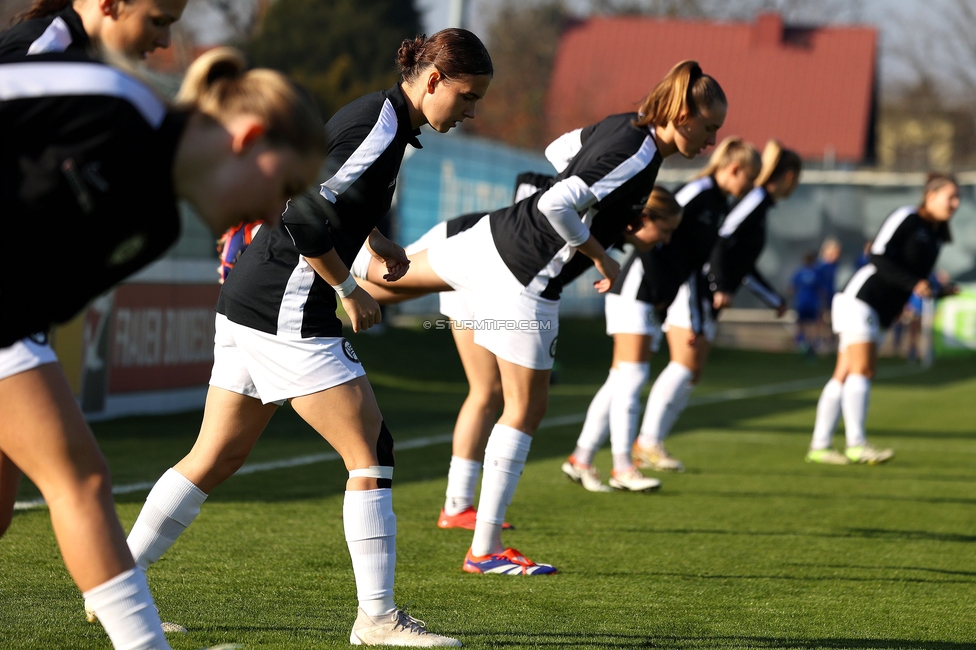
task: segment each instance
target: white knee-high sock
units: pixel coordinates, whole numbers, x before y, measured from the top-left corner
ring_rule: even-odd
[[[144,570],[159,559],[163,553],[171,547],[179,536],[196,518],[207,495],[191,482],[174,469],[169,469],[156,483],[147,497],[146,502],[130,532],[127,541],[137,565]]]
[[[396,558],[396,519],[392,506],[392,490],[387,487],[375,490],[345,491],[343,507],[343,524],[356,582],[359,606],[371,617],[392,613],[395,609],[394,598],[394,578]]]
[[[816,418],[810,450],[822,450],[830,447],[834,431],[841,413],[841,401],[844,384],[831,377],[825,386],[818,401],[816,413]]]
[[[690,395],[693,389],[692,381],[694,374],[689,368],[672,360],[659,375],[653,385],[649,397],[638,440],[641,445],[647,447],[661,445],[687,404]]]
[[[611,447],[615,470],[622,471],[632,467],[631,450],[637,430],[637,424],[640,413],[640,394],[650,375],[650,363],[619,362],[617,366],[609,419]]]
[[[592,400],[587,410],[585,420],[573,454],[575,460],[581,464],[590,465],[597,450],[602,446],[609,436],[610,432],[610,411],[614,390],[614,383],[617,372],[615,368],[611,368],[606,380]]]
[[[847,447],[855,447],[866,444],[865,423],[869,400],[871,381],[868,377],[857,374],[850,374],[845,380],[842,393],[842,410],[845,424],[846,442]]]
[[[444,510],[449,515],[456,515],[466,510],[473,505],[476,487],[482,466],[481,462],[456,456],[452,456],[449,469],[448,480]]]
[[[532,440],[531,436],[508,426],[495,423],[486,448],[481,492],[471,553],[478,556],[502,552],[504,548],[501,543],[501,532],[507,508],[511,502],[525,464]]]
[[[110,639],[115,650],[170,650],[169,646],[165,639],[159,617],[148,589],[145,573],[137,567],[120,574],[102,584],[84,592],[85,604],[94,611]]]

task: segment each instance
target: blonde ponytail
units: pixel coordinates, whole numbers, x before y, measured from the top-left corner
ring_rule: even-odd
[[[753,145],[736,136],[731,136],[724,139],[717,147],[711,156],[708,163],[694,178],[701,178],[713,175],[718,171],[732,164],[736,164],[757,171],[762,168],[762,161],[758,152]]]
[[[200,112],[220,123],[239,115],[251,115],[260,118],[266,127],[265,137],[274,144],[288,146],[302,155],[314,154],[323,156],[327,151],[327,144],[320,114],[309,94],[280,73],[267,69],[247,70],[243,54],[234,48],[220,47],[205,52],[190,65],[176,99],[177,105]]]
[[[755,187],[761,187],[770,182],[779,180],[786,172],[791,171],[798,176],[802,166],[801,159],[795,151],[783,148],[779,141],[772,139],[767,142],[762,155],[762,169],[755,182]]]
[[[696,116],[702,109],[710,107],[717,103],[727,104],[725,94],[716,80],[703,72],[698,63],[692,60],[685,60],[674,66],[646,97],[639,110],[639,116],[634,124],[638,126],[655,126],[662,127],[676,120],[685,112],[690,116]]]

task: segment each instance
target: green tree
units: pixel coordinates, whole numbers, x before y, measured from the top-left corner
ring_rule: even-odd
[[[412,38],[420,32],[420,16],[412,0],[277,0],[268,7],[247,44],[246,49],[253,65],[277,69],[288,74],[311,90],[320,104],[324,118],[328,119],[337,109],[364,94],[389,87],[397,81],[396,54],[402,39]]]

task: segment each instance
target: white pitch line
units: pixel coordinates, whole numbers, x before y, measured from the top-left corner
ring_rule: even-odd
[[[689,407],[796,392],[819,387],[826,383],[826,377],[797,380],[772,384],[726,390],[694,398],[689,401]],[[298,456],[282,460],[254,463],[247,463],[234,474],[237,476],[339,460],[340,456],[334,452]],[[397,451],[422,448],[452,442],[453,434],[442,434],[434,436],[415,438],[396,443],[395,447]],[[585,419],[585,412],[543,419],[539,429],[582,423]],[[150,490],[155,482],[140,482],[130,484],[114,486],[112,492],[117,495]],[[877,379],[887,379],[919,373],[919,369],[912,367],[883,369],[877,373]],[[28,510],[46,505],[42,498],[28,500],[16,501],[14,510]]]

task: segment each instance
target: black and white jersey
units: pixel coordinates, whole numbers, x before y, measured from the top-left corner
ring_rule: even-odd
[[[845,294],[855,297],[871,306],[878,314],[882,328],[888,328],[901,313],[916,284],[930,275],[944,242],[950,241],[949,224],[927,221],[919,215],[915,206],[907,206],[894,211],[884,222],[873,242],[869,263],[856,271],[844,289]]]
[[[65,8],[50,15],[22,22],[0,33],[0,60],[13,56],[22,56],[65,52],[69,50],[75,50],[89,55],[93,52],[91,40],[85,31],[81,19],[69,3]]]
[[[756,263],[765,245],[767,212],[776,203],[764,187],[756,187],[733,207],[719,230],[719,236],[713,247],[705,272],[708,279],[708,287],[711,292],[736,293],[740,286],[744,285],[771,308],[778,308],[785,304],[785,300],[757,270]]]
[[[652,129],[633,125],[638,115],[632,113],[611,116],[598,123],[561,136],[546,152],[559,172],[552,186],[509,207],[490,214],[492,236],[499,254],[513,275],[533,293],[547,299],[558,299],[564,284],[593,265],[587,256],[575,255],[576,248],[592,235],[607,249],[618,240],[626,226],[637,218],[652,188],[662,161],[654,141]],[[570,160],[558,163],[550,155],[554,147],[573,155]],[[576,258],[582,258],[573,265],[571,277],[561,275],[566,265]]]
[[[172,112],[147,86],[122,72],[73,52],[12,57],[0,62],[0,214],[3,235],[0,239],[0,347],[70,319],[91,300],[160,256],[179,237],[180,223],[173,183],[175,152],[186,123],[185,114]]]
[[[340,109],[325,125],[330,147],[325,166],[325,180],[316,191],[310,190],[288,202],[279,227],[262,229],[242,255],[221,290],[216,310],[231,321],[267,333],[300,338],[341,336],[341,323],[336,315],[336,293],[305,261],[304,257],[319,257],[334,249],[348,268],[372,230],[390,208],[403,155],[408,144],[420,149],[419,130],[412,128],[406,101],[398,84],[390,89],[365,95]]]

